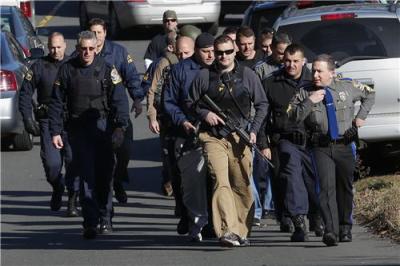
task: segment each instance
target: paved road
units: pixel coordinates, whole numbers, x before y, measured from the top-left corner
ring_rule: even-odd
[[[145,117],[143,115],[134,121],[134,133],[135,141],[130,164],[129,202],[125,205],[116,205],[116,215],[114,219],[115,233],[99,237],[93,241],[83,240],[81,236],[81,218],[64,218],[65,205],[60,212],[50,212],[48,205],[51,193],[50,188],[46,182],[39,157],[39,147],[37,142],[32,152],[1,152],[1,265],[41,265],[140,265],[265,265],[400,265],[400,248],[389,241],[380,239],[366,232],[362,227],[354,226],[354,242],[341,244],[337,247],[328,248],[323,245],[320,238],[312,237],[308,243],[289,243],[289,234],[279,233],[276,224],[271,220],[263,220],[268,226],[264,228],[254,228],[251,247],[231,249],[219,247],[215,240],[209,240],[199,244],[190,244],[185,236],[178,236],[175,231],[177,220],[173,215],[173,200],[161,196],[159,192],[160,176],[160,167],[157,137],[148,131]],[[71,39],[79,31],[77,18],[72,15],[77,6],[74,1],[63,5],[46,27],[51,31],[56,30],[67,33],[67,37]],[[120,40],[138,58],[142,57],[148,40]],[[37,6],[39,20],[49,13],[57,3],[41,2]],[[137,59],[138,69],[143,70],[143,60]],[[71,49],[73,41],[68,40]]]

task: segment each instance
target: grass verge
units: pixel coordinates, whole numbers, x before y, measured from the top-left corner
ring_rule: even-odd
[[[383,237],[389,237],[400,244],[400,175],[390,175],[386,176],[372,177],[363,179],[355,183],[356,192],[355,197],[355,217],[359,223],[370,228],[375,233]]]

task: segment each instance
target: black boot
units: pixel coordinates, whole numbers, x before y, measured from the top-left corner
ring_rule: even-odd
[[[304,215],[297,215],[291,218],[295,228],[295,230],[291,237],[291,241],[294,242],[304,242],[308,240],[308,236],[305,222]]]
[[[351,231],[352,227],[351,225],[341,225],[339,229],[340,229],[339,236],[339,241],[342,242],[352,242],[352,235]]]
[[[77,204],[78,192],[72,191],[73,192],[69,192],[68,199],[67,216],[68,217],[75,217],[79,216],[78,210],[77,208]]]
[[[309,231],[313,231],[315,232],[315,236],[319,237],[323,236],[324,230],[324,228],[322,220],[319,214],[311,214],[309,218]]]
[[[50,207],[52,211],[57,211],[61,208],[62,204],[62,196],[64,192],[65,186],[64,188],[64,184],[60,183],[57,183],[59,184],[53,186],[53,190],[51,199],[50,203]]]
[[[123,186],[122,182],[118,181],[114,181],[113,187],[114,187],[115,198],[116,198],[118,202],[123,204],[128,202],[128,198],[127,194]]]

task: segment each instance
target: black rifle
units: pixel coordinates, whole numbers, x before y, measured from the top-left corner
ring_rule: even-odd
[[[240,125],[240,121],[237,120],[233,115],[229,115],[224,112],[207,94],[204,94],[201,99],[210,107],[212,111],[218,115],[224,121],[226,129],[227,129],[231,132],[233,131],[237,133],[244,142],[263,158],[263,160],[267,163],[273,168],[275,168],[275,167],[269,159],[265,157],[255,144],[250,142],[250,137],[246,130]]]

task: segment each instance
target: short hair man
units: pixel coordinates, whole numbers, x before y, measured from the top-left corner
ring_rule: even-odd
[[[224,121],[206,105],[202,103],[202,98],[205,93],[223,110],[230,110],[230,114],[238,118],[242,127],[247,129],[252,103],[256,111],[254,118],[249,128],[250,141],[256,143],[256,135],[267,111],[267,101],[259,80],[252,70],[235,62],[235,48],[232,39],[224,34],[214,41],[214,51],[216,58],[216,64],[207,69],[202,69],[193,83],[190,93],[190,102],[195,104],[195,113],[201,121],[199,138],[202,143],[207,160],[209,172],[214,182],[212,205],[213,223],[215,232],[219,239],[221,245],[234,247],[249,245],[248,236],[251,229],[253,217],[253,200],[250,185],[250,181],[252,156],[250,148],[245,144],[235,132],[224,127]]]
[[[366,118],[374,103],[375,91],[371,88],[358,82],[346,80],[337,80],[335,73],[335,66],[333,58],[325,53],[315,59],[312,66],[313,82],[307,86],[300,88],[297,95],[291,102],[287,111],[290,119],[297,123],[304,123],[306,127],[311,133],[311,145],[319,178],[320,188],[319,196],[321,211],[325,226],[323,241],[327,246],[336,246],[338,242],[352,242],[352,222],[353,187],[352,183],[355,166],[355,159],[351,145],[357,134],[357,128],[363,126]],[[358,112],[354,118],[354,105],[355,101],[360,101],[361,105]]]
[[[173,10],[166,10],[163,14],[162,20],[163,32],[158,34],[154,37],[152,39],[148,46],[144,56],[146,70],[153,61],[162,56],[167,45],[167,34],[172,31],[177,31],[178,23],[177,13]]]
[[[252,69],[253,69],[257,62],[262,61],[265,56],[264,52],[261,50],[255,49],[255,42],[256,40],[254,32],[251,28],[246,26],[243,26],[238,29],[236,36],[236,43],[238,47],[238,51],[236,57],[239,63]]]

